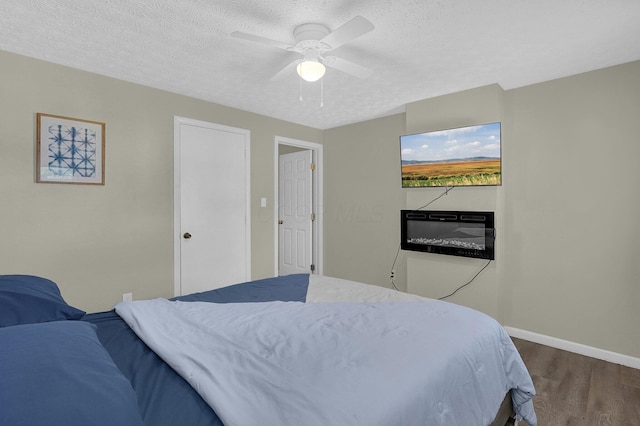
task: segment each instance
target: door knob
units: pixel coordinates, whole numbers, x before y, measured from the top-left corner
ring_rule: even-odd
[[[186,239],[190,239],[192,236],[189,232],[185,232],[187,233],[184,233],[183,238]]]
[[[278,224],[281,225],[283,224],[283,220],[281,218],[279,221],[278,219]]]

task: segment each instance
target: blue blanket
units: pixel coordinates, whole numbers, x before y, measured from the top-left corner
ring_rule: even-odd
[[[180,424],[195,426],[222,426],[222,422],[211,408],[185,380],[181,377],[142,341],[113,310],[107,312],[87,314],[82,320],[98,325],[97,333],[100,340],[124,375],[128,378],[136,392],[142,417],[147,426],[174,426]],[[259,280],[195,294],[177,297],[172,300],[197,301],[205,301],[221,303],[250,301],[257,302],[278,300],[291,301],[305,301],[309,277],[306,273],[282,277]]]

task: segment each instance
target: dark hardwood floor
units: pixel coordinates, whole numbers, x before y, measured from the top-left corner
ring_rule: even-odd
[[[569,425],[592,426],[640,426],[640,370],[627,367],[568,352],[519,339],[513,339],[532,377],[537,393],[534,399],[534,404],[539,426],[565,426]],[[527,422],[520,422],[521,426]]]

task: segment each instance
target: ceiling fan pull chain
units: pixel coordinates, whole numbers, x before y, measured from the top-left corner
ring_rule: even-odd
[[[299,99],[302,103],[303,99],[303,91],[302,93],[303,88],[302,80],[303,80],[300,76],[299,80],[300,84],[299,95]]]
[[[321,79],[320,82],[320,107],[322,108],[324,106],[323,97],[323,83],[324,79]]]

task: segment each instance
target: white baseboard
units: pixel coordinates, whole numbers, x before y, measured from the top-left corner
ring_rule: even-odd
[[[569,341],[516,328],[505,326],[504,328],[510,336],[521,339],[567,351],[618,364],[633,368],[640,369],[640,358],[633,357],[626,355],[605,350]]]

